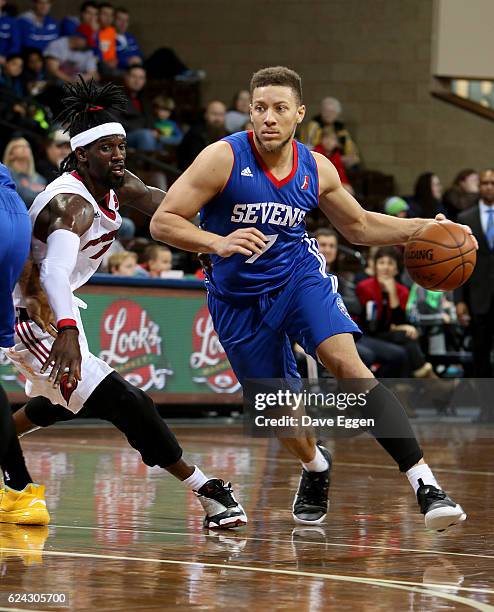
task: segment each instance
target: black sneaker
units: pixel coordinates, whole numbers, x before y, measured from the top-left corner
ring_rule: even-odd
[[[310,472],[302,468],[302,474],[297,492],[293,504],[293,517],[296,523],[307,525],[314,525],[322,523],[326,516],[328,508],[328,498],[330,483],[330,476],[332,465],[332,461],[330,453],[325,447],[318,445],[319,449],[327,460],[329,467],[325,472]]]
[[[203,507],[206,513],[204,521],[204,528],[211,529],[228,529],[242,526],[247,524],[247,517],[242,507],[234,497],[231,483],[225,484],[221,479],[210,479],[195,493]]]
[[[464,521],[467,515],[459,504],[454,501],[443,491],[431,485],[424,485],[423,480],[419,479],[419,488],[417,491],[417,499],[422,513],[425,517],[425,527],[440,532],[445,530],[449,527]]]

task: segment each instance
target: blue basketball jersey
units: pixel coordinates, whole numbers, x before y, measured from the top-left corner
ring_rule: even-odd
[[[225,138],[233,150],[234,160],[232,171],[224,190],[204,206],[201,211],[201,227],[207,231],[225,236],[240,228],[256,227],[267,237],[268,241],[262,255],[246,256],[239,254],[224,258],[212,254],[213,269],[206,279],[208,290],[216,296],[228,299],[259,295],[279,288],[288,282],[293,272],[303,266],[325,277],[325,258],[319,253],[316,241],[306,236],[305,215],[318,206],[318,173],[314,157],[303,144],[293,140],[293,169],[287,177],[279,181],[270,173],[255,146],[252,132],[240,132]]]

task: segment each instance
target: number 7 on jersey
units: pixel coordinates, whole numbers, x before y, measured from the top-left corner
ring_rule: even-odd
[[[244,262],[247,263],[253,263],[261,256],[273,246],[276,241],[278,237],[278,234],[274,234],[270,235],[266,235],[267,241],[264,246],[261,252],[262,253],[257,253],[253,255]]]

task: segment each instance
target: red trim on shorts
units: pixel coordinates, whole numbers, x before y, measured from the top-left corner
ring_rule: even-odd
[[[28,332],[31,337],[33,342],[33,346],[35,345],[41,353],[45,355],[46,358],[48,358],[50,354],[51,350],[45,346],[41,338],[36,338],[36,337],[29,322],[25,322]]]
[[[57,326],[57,328],[59,331],[61,327],[70,326],[76,326],[77,328],[77,321],[73,319],[67,318],[66,319],[62,319],[58,321]]]
[[[275,187],[280,188],[289,182],[294,176],[298,169],[298,149],[295,140],[292,140],[293,160],[292,169],[288,176],[281,180],[279,180],[271,173],[260,154],[255,145],[253,131],[248,131],[248,138],[254,155],[257,161],[267,178],[272,182]]]
[[[42,366],[45,362],[45,360],[43,359],[35,352],[33,347],[31,347],[30,343],[23,337],[24,329],[22,334],[20,324],[16,324],[15,328],[20,340],[29,351],[41,364]]]

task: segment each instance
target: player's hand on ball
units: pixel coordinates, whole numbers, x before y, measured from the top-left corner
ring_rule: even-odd
[[[51,351],[41,369],[42,374],[52,365],[52,367],[49,378],[55,388],[59,385],[67,369],[68,369],[68,376],[67,380],[68,386],[74,385],[81,380],[81,364],[82,360],[78,336],[78,331],[75,329],[68,329],[60,331],[52,346]]]
[[[215,250],[216,254],[222,257],[229,257],[236,253],[242,254],[250,257],[255,254],[261,254],[264,250],[267,239],[257,228],[246,228],[237,230],[228,235],[217,242]]]
[[[459,225],[464,229],[466,233],[470,235],[477,251],[479,247],[478,242],[476,238],[473,234],[472,230],[469,225],[460,224],[456,224]],[[440,213],[435,216],[435,221],[439,221],[439,222],[447,220],[446,216],[444,214]]]

